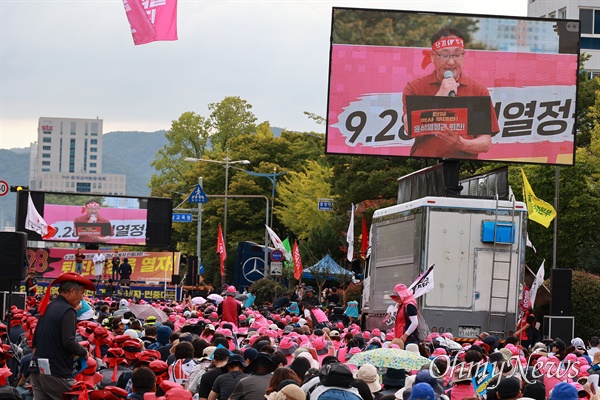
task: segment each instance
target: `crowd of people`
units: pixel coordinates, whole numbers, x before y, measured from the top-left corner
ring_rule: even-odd
[[[52,298],[48,289],[44,298],[29,296],[24,311],[13,306],[6,325],[0,325],[4,345],[0,348],[0,398],[33,399],[141,399],[264,400],[360,400],[457,400],[482,398],[504,400],[521,398],[544,400],[600,399],[596,393],[600,364],[599,337],[590,338],[588,345],[578,337],[568,344],[557,338],[550,343],[537,342],[524,347],[515,335],[502,340],[486,333],[467,343],[460,344],[449,334],[430,333],[423,341],[414,332],[412,303],[404,285],[396,285],[391,297],[400,305],[395,326],[388,329],[363,329],[346,314],[350,307],[340,314],[332,312],[344,301],[334,289],[323,298],[310,287],[299,286],[295,292],[278,298],[271,304],[256,305],[250,293],[245,300],[236,300],[241,293],[234,286],[228,286],[213,300],[187,297],[184,301],[153,301],[111,298],[84,297],[85,290],[95,291],[93,282],[76,273],[64,273],[50,284],[58,287],[58,294]],[[416,357],[418,364],[404,367],[375,361],[369,363],[355,362],[359,354],[382,348]],[[136,316],[132,311],[141,303],[158,312]]]

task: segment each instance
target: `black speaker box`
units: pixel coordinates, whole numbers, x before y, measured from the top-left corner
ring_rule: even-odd
[[[0,269],[0,281],[20,281],[25,279],[28,267],[28,263],[26,258],[27,240],[27,234],[23,232],[0,232],[0,265],[2,266]]]
[[[179,285],[181,281],[180,279],[180,275],[176,274],[173,274],[171,280],[171,284],[175,285]]]
[[[7,310],[9,310],[11,306],[15,305],[18,309],[24,310],[26,301],[26,293],[15,292],[9,293],[4,291],[0,291],[0,308],[2,311],[2,319],[5,320]]]
[[[187,259],[188,263],[187,264],[187,272],[185,281],[185,285],[192,286],[196,286],[198,282],[198,278],[197,274],[198,268],[198,257],[194,256],[189,256]]]
[[[572,314],[571,296],[572,286],[572,269],[565,269],[553,268],[551,271],[551,294],[550,315],[555,316],[571,316]]]

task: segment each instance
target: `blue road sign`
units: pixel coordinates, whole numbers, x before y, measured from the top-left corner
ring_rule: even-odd
[[[207,201],[207,196],[200,185],[197,185],[194,190],[190,195],[188,199],[189,204],[190,203],[194,203],[199,204],[197,203],[205,204]]]
[[[193,220],[193,216],[192,214],[182,213],[173,213],[172,216],[172,222],[192,222]]]
[[[333,200],[331,199],[318,199],[318,210],[321,211],[333,211]]]

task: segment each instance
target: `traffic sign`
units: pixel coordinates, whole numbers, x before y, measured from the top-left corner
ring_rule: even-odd
[[[270,269],[271,275],[280,276],[282,275],[283,265],[283,263],[281,262],[271,262],[270,267],[272,268]]]
[[[200,185],[196,185],[195,189],[194,190],[190,195],[188,199],[189,203],[196,203],[205,204],[207,201],[207,196],[203,189]]]
[[[9,186],[8,186],[7,182],[0,180],[0,196],[3,196],[7,194],[9,190]]]
[[[173,213],[172,216],[172,222],[192,222],[193,220],[193,216],[192,214],[182,213]]]
[[[321,211],[333,211],[333,199],[318,198],[318,210]]]
[[[278,249],[276,249],[271,251],[270,256],[271,261],[276,262],[280,262],[282,261],[284,256],[282,251]]]

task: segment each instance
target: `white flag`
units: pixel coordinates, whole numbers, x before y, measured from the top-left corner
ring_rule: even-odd
[[[278,236],[269,226],[265,225],[270,238],[275,248],[281,250],[284,256],[287,261],[291,261],[292,259],[291,255],[285,248],[281,240]]]
[[[530,240],[527,232],[526,234],[526,245],[527,247],[531,247],[533,249],[534,253],[538,253],[537,252],[534,246]]]
[[[36,209],[31,197],[31,193],[28,193],[28,206],[26,219],[25,226],[26,229],[33,231],[37,233],[44,238],[48,237],[52,237],[56,231],[56,229],[48,226],[46,222]]]
[[[538,290],[542,285],[543,284],[545,271],[544,267],[545,259],[544,259],[538,270],[534,281],[530,290],[530,308],[533,308],[535,302],[536,294]]]
[[[347,235],[346,239],[348,244],[347,253],[347,257],[348,261],[352,262],[353,261],[354,249],[354,215],[355,207],[353,203],[351,206],[351,214],[349,226],[347,231]]]
[[[408,289],[413,291],[414,297],[415,299],[431,291],[434,287],[434,276],[433,271],[435,264],[430,267],[413,282]]]

